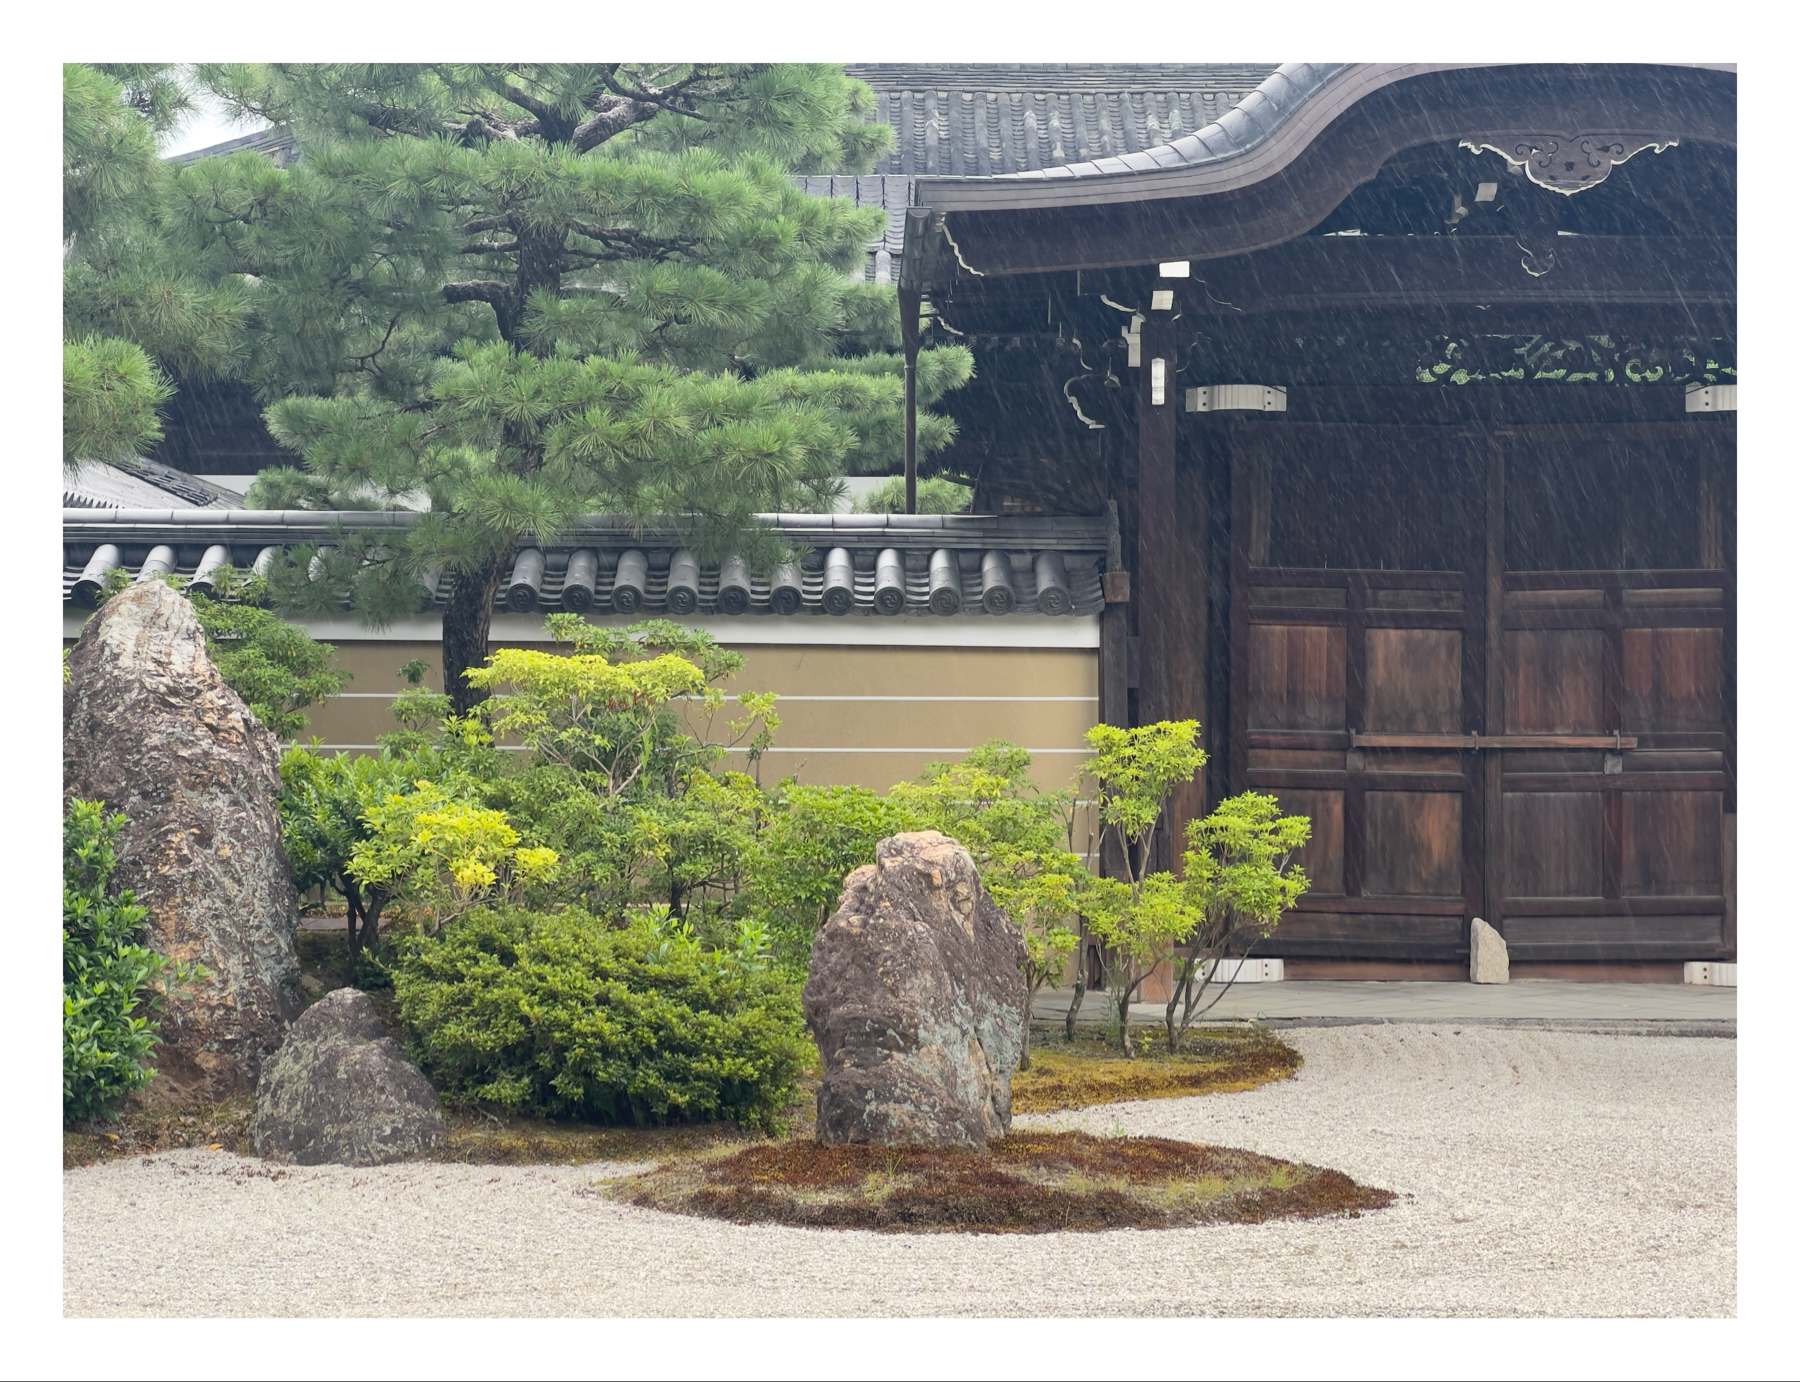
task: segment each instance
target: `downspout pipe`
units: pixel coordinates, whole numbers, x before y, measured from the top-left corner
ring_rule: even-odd
[[[903,287],[898,291],[903,355],[905,513],[917,514],[916,399],[916,365],[919,348],[919,320],[922,294],[916,289]]]

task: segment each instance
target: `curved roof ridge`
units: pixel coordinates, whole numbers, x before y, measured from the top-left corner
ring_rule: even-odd
[[[1020,180],[1091,176],[1150,171],[1213,161],[1245,153],[1275,132],[1313,93],[1350,64],[1287,63],[1281,66],[1219,120],[1170,142],[1135,152],[1095,160],[998,175],[996,179]]]

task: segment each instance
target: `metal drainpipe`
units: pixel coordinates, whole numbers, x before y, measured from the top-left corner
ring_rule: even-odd
[[[922,296],[915,290],[901,290],[899,294],[903,353],[905,512],[910,515],[917,512],[916,418],[916,363],[919,346],[919,314]]]

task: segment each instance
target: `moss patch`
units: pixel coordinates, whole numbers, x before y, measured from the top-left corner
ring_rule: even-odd
[[[1267,1032],[1208,1031],[1190,1034],[1184,1052],[1176,1056],[1150,1055],[1128,1060],[1118,1055],[1116,1047],[1096,1039],[1079,1039],[1072,1043],[1051,1040],[1031,1052],[1032,1069],[1015,1074],[1012,1086],[1013,1113],[1052,1112],[1105,1103],[1239,1091],[1293,1076],[1303,1062],[1299,1052]]]
[[[249,1124],[253,1108],[253,1100],[247,1096],[238,1099],[173,1108],[146,1108],[128,1104],[114,1121],[83,1124],[63,1132],[63,1169],[67,1170],[120,1158],[174,1149],[201,1148],[250,1155]]]
[[[599,1161],[648,1161],[697,1156],[742,1143],[756,1134],[747,1134],[728,1122],[644,1129],[561,1123],[520,1117],[497,1121],[478,1114],[449,1112],[450,1130],[445,1142],[429,1159],[471,1164],[512,1165],[576,1165]]]
[[[756,1146],[708,1159],[670,1163],[616,1183],[613,1193],[630,1203],[678,1213],[748,1223],[889,1231],[1034,1232],[1150,1228],[1340,1215],[1353,1217],[1393,1202],[1393,1192],[1358,1185],[1340,1172],[1233,1149],[1154,1138],[1106,1138],[1066,1133],[1015,1133],[981,1153],[863,1145],[824,1147],[808,1140]]]

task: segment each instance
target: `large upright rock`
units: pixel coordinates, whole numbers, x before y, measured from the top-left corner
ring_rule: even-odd
[[[1023,936],[986,894],[967,850],[935,830],[897,835],[879,842],[876,862],[850,874],[836,910],[815,941],[803,998],[805,1016],[824,1057],[824,1077],[817,1098],[819,1142],[982,1148],[1008,1131],[1011,1117],[1010,1082],[1024,1046],[1027,995]]]
[[[385,1030],[366,993],[341,988],[325,996],[297,1019],[279,1051],[264,1064],[250,1130],[253,1147],[263,1157],[306,1164],[376,1165],[415,1156],[439,1146],[447,1132],[434,1088]]]
[[[225,1097],[254,1090],[262,1059],[278,1047],[287,1024],[303,1005],[293,937],[299,920],[276,810],[280,746],[223,681],[205,653],[203,633],[189,601],[159,580],[140,583],[108,600],[87,625],[69,657],[64,697],[64,796],[103,800],[129,818],[119,840],[115,886],[133,889],[148,912],[149,943],[167,958],[203,963],[210,976],[171,1003],[162,1021],[163,1044],[152,1057],[160,1076],[146,1093],[153,1102]]]

